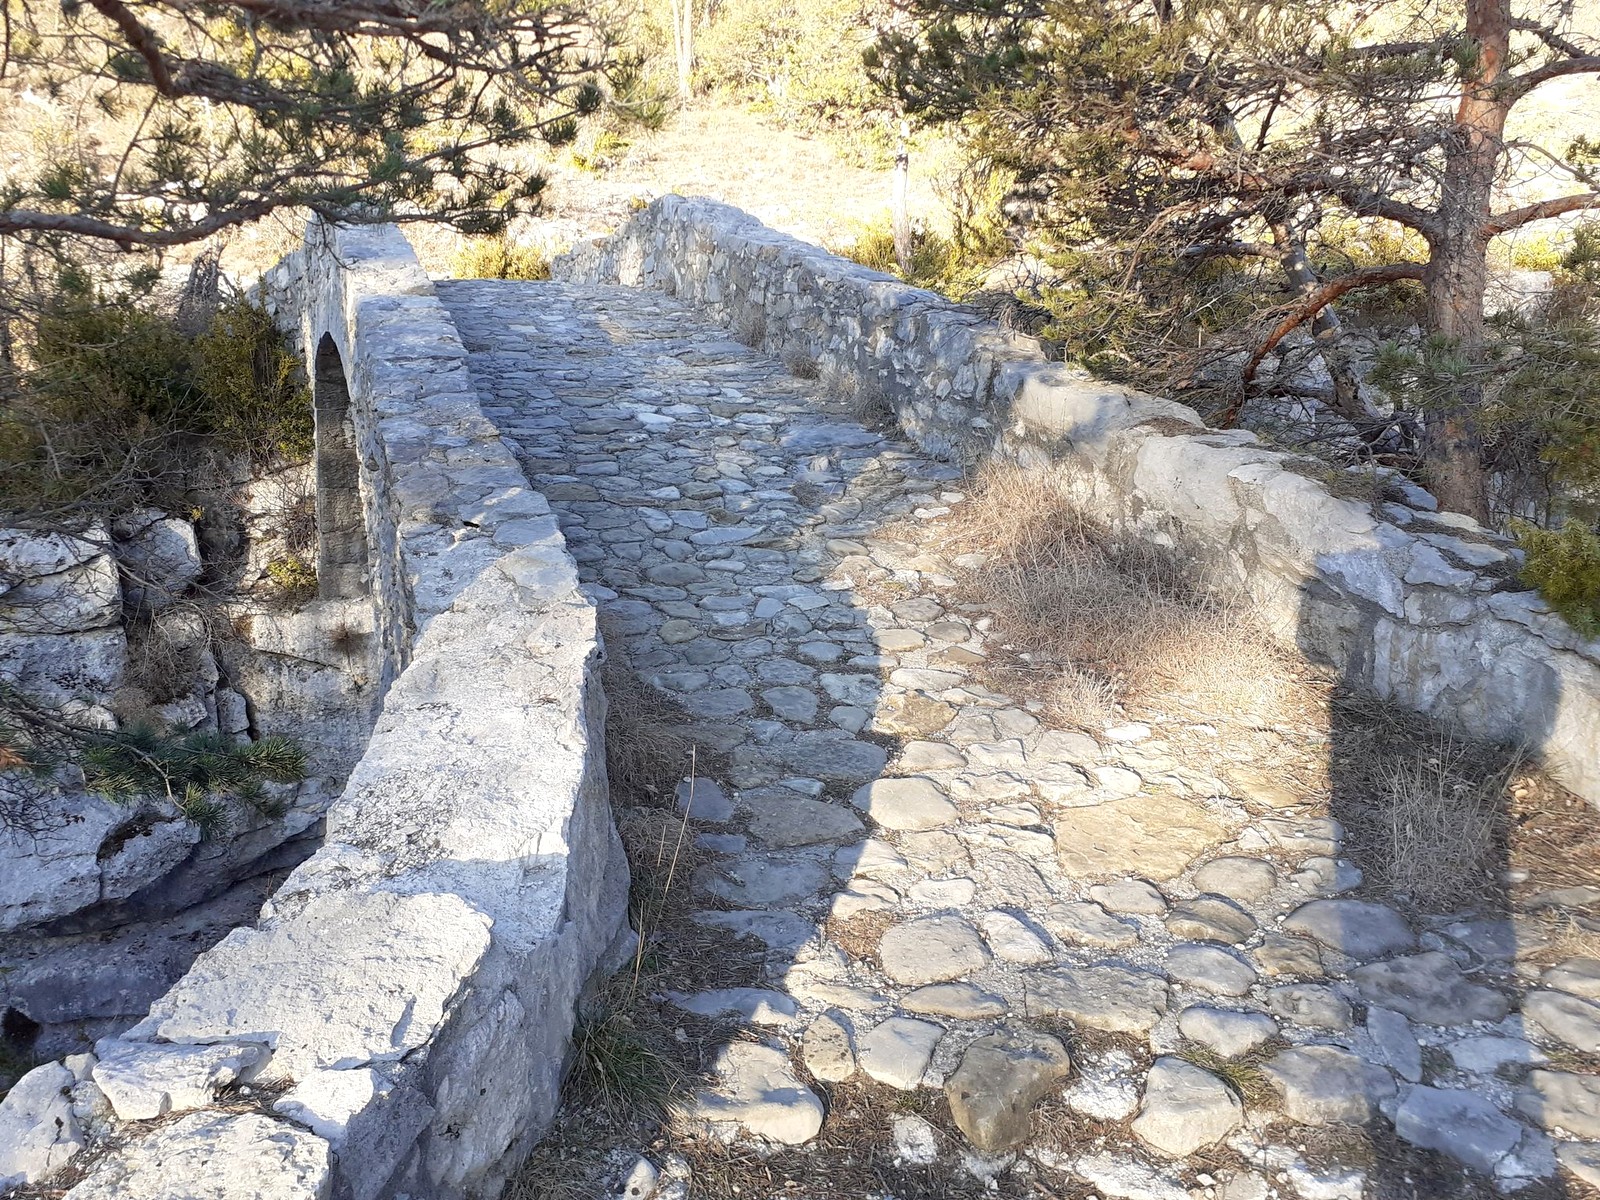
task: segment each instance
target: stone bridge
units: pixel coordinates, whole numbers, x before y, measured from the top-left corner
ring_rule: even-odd
[[[1514,984],[1494,921],[1419,928],[1393,909],[1355,898],[1338,825],[1262,779],[1243,787],[1185,762],[1180,724],[1062,731],[974,676],[991,620],[908,530],[964,503],[963,463],[987,454],[1072,476],[1084,502],[1113,526],[1198,553],[1244,591],[1277,634],[1381,696],[1538,749],[1579,794],[1600,799],[1600,643],[1581,641],[1529,593],[1505,588],[1506,544],[1413,490],[1378,507],[1339,497],[1245,432],[1207,430],[1188,408],[1079,377],[957,307],[784,237],[721,205],[667,197],[606,243],[569,255],[551,283],[428,282],[398,231],[319,228],[267,281],[266,294],[315,367],[320,585],[330,598],[370,597],[381,633],[387,694],[364,756],[328,817],[325,843],[277,892],[255,927],[234,931],[96,1061],[56,1065],[35,1100],[48,1151],[81,1136],[60,1088],[91,1076],[124,1121],[190,1111],[150,1128],[133,1123],[67,1194],[72,1200],[190,1194],[207,1172],[271,1181],[251,1196],[493,1197],[551,1121],[581,991],[627,955],[626,871],[606,800],[598,623],[649,685],[677,695],[720,772],[681,791],[710,861],[695,881],[703,924],[765,945],[758,985],[672,995],[686,1013],[745,1021],[762,1035],[729,1044],[691,1105],[691,1119],[779,1144],[808,1143],[825,1118],[821,1084],[862,1074],[895,1089],[943,1085],[982,1170],[1005,1171],[1034,1099],[1065,1087],[1074,1112],[1130,1126],[1134,1149],[1089,1148],[1047,1164],[1107,1196],[1200,1196],[1191,1156],[1219,1143],[1236,1151],[1232,1200],[1287,1186],[1303,1195],[1360,1196],[1365,1166],[1300,1154],[1294,1132],[1255,1137],[1257,1114],[1184,1048],[1254,1061],[1290,1128],[1379,1124],[1510,1186],[1569,1170],[1600,1175],[1595,1079],[1539,1070],[1518,1091],[1491,1074],[1499,1061],[1542,1062],[1540,1045],[1600,1051],[1596,974],[1583,967],[1530,992]],[[1026,1014],[1133,1038],[1143,1059],[1113,1045],[1077,1058]],[[897,418],[887,430],[860,424],[844,394],[880,396]],[[827,930],[855,920],[874,932],[872,955],[847,954]],[[1448,1077],[1423,1069],[1425,1053],[1455,1056]]]

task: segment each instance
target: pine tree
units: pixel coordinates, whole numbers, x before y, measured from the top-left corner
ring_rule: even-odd
[[[1489,241],[1531,223],[1600,206],[1595,144],[1581,137],[1564,147],[1511,144],[1504,133],[1513,108],[1553,80],[1600,72],[1600,46],[1572,32],[1567,9],[1499,0],[1378,0],[1357,11],[1328,0],[1136,0],[911,0],[914,28],[882,39],[868,65],[924,121],[962,123],[977,131],[987,152],[1018,172],[1026,195],[1058,231],[1123,244],[1168,259],[1259,258],[1276,264],[1293,299],[1246,360],[1245,380],[1290,332],[1311,321],[1316,335],[1338,342],[1330,305],[1349,293],[1414,280],[1423,288],[1423,331],[1466,366],[1431,392],[1435,399],[1420,415],[1419,471],[1446,507],[1482,518],[1489,516],[1481,421],[1493,357],[1483,319]],[[1306,245],[1333,219],[1410,232],[1398,256],[1335,273],[1317,269]],[[1509,171],[1532,160],[1569,184],[1564,193],[1535,203],[1506,203],[1499,184]]]

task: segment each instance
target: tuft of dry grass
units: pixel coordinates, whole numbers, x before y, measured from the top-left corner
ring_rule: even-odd
[[[954,526],[957,540],[990,556],[987,564],[968,573],[968,590],[991,606],[999,620],[1001,639],[1012,647],[1014,680],[1045,703],[1047,714],[1060,723],[1096,727],[1108,721],[1120,701],[1161,695],[1163,705],[1181,705],[1208,718],[1228,714],[1247,724],[1275,723],[1307,703],[1294,660],[1271,641],[1227,588],[1180,551],[1151,540],[1119,534],[1086,514],[1065,474],[989,466],[975,478],[970,502],[960,507]]]
[[[736,340],[750,348],[759,348],[765,340],[767,329],[767,320],[764,310],[760,308],[750,308],[741,314],[735,327]]]
[[[1521,764],[1518,754],[1498,764],[1484,764],[1481,753],[1445,732],[1433,746],[1420,747],[1407,756],[1388,758],[1377,765],[1377,812],[1383,835],[1375,882],[1426,910],[1444,911],[1498,888],[1506,821],[1506,786]]]
[[[782,363],[793,377],[803,380],[817,380],[821,374],[819,364],[814,356],[797,346],[791,345],[784,350],[781,357]]]
[[[686,732],[693,718],[674,698],[644,683],[631,668],[621,650],[610,650],[602,669],[602,686],[608,700],[605,727],[607,768],[613,802],[620,804],[661,804],[690,765],[692,743]],[[621,646],[614,636],[606,638],[611,647]]]
[[[1270,1106],[1277,1096],[1261,1066],[1284,1048],[1284,1044],[1277,1041],[1269,1041],[1236,1058],[1228,1058],[1206,1047],[1192,1044],[1185,1046],[1178,1055],[1190,1063],[1216,1076],[1238,1095],[1247,1108],[1256,1109]]]

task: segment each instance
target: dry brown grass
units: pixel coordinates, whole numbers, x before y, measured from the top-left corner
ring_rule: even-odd
[[[782,352],[781,361],[790,374],[796,378],[804,380],[817,380],[821,373],[819,365],[814,356],[797,346],[789,346]]]
[[[1116,704],[1159,695],[1164,706],[1179,705],[1208,718],[1232,716],[1247,724],[1277,723],[1306,703],[1298,665],[1261,631],[1222,581],[1210,576],[1181,552],[1147,539],[1119,535],[1084,513],[1066,475],[989,466],[976,477],[970,502],[960,507],[952,529],[959,544],[988,554],[989,563],[968,573],[968,590],[995,610],[1001,639],[1011,647],[1012,686],[1022,683],[1058,723],[1098,727],[1110,719]]]
[[[1406,897],[1425,910],[1443,911],[1498,887],[1506,820],[1506,784],[1521,763],[1516,755],[1499,764],[1483,764],[1482,755],[1445,733],[1433,746],[1421,747],[1408,756],[1388,759],[1378,765],[1377,807],[1384,836],[1377,881],[1392,894]]]
[[[607,636],[608,656],[602,670],[602,684],[608,703],[605,727],[607,767],[613,801],[619,804],[660,804],[690,767],[692,744],[686,732],[693,718],[674,698],[644,683],[632,669],[621,650],[619,638],[614,634]]]
[[[750,308],[741,314],[735,327],[735,336],[737,340],[748,347],[759,348],[766,338],[767,324],[765,312],[759,308]]]

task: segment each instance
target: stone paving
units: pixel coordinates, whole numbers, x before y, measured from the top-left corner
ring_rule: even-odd
[[[960,473],[842,415],[840,402],[658,292],[456,281],[438,286],[464,337],[484,405],[554,508],[610,632],[648,683],[679,696],[726,771],[679,788],[714,865],[695,878],[703,923],[761,939],[768,949],[763,985],[669,996],[687,1014],[738,1018],[751,1031],[723,1049],[689,1116],[730,1138],[796,1146],[813,1140],[826,1117],[826,1084],[864,1076],[892,1088],[941,1090],[968,1145],[951,1152],[915,1114],[894,1118],[898,1155],[952,1154],[951,1170],[1074,1181],[1074,1196],[1334,1199],[1378,1194],[1383,1162],[1316,1151],[1318,1133],[1372,1130],[1450,1157],[1506,1190],[1600,1184],[1600,1078],[1583,1073],[1600,1047],[1600,960],[1574,959],[1518,984],[1504,939],[1485,923],[1415,924],[1393,908],[1352,896],[1361,873],[1340,857],[1342,829],[1269,785],[1248,796],[1180,760],[1161,725],[1131,724],[1089,733],[1045,728],[1031,711],[977,680],[990,618],[957,595],[960,568],[905,537],[963,502]],[[1103,1132],[1094,1145],[1046,1147],[1030,1131],[1029,1108],[1051,1093]]]

